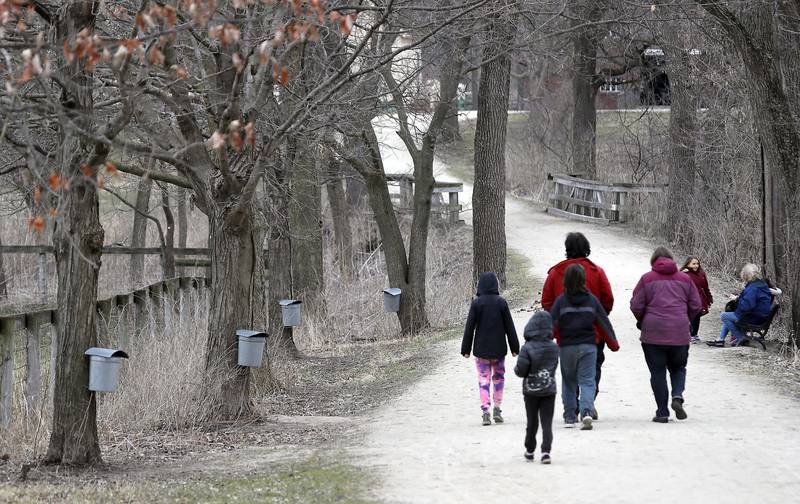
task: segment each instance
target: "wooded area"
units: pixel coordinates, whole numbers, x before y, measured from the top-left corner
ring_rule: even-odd
[[[792,341],[800,329],[800,174],[800,3],[790,0],[638,2],[539,0],[376,0],[369,2],[227,0],[124,1],[24,0],[0,3],[2,68],[0,162],[0,313],[26,313],[33,304],[54,304],[54,392],[42,421],[49,436],[46,462],[81,465],[101,462],[96,394],[88,390],[87,348],[99,346],[97,300],[208,269],[208,320],[203,335],[202,395],[191,397],[204,420],[239,420],[257,414],[256,397],[278,387],[283,377],[237,364],[237,329],[266,330],[269,360],[302,359],[305,342],[282,323],[280,300],[300,300],[310,326],[355,341],[386,335],[410,337],[448,320],[469,297],[477,274],[492,270],[506,283],[505,197],[508,190],[548,202],[548,176],[570,190],[555,190],[553,209],[609,222],[624,221],[730,274],[746,261],[761,262],[792,303],[783,320]],[[459,132],[459,112],[477,111],[472,161],[472,263],[466,275],[451,246],[460,245],[458,189],[442,200],[439,159],[467,141]],[[398,312],[367,311],[367,298],[377,303],[385,287],[401,289]],[[621,182],[653,194],[634,202],[622,196]],[[16,252],[54,252],[54,263],[36,266],[36,258]],[[404,148],[413,164],[398,167],[391,149]],[[58,295],[36,300],[37,278]],[[121,246],[137,252],[123,258],[113,254]],[[1,383],[12,370],[0,359]],[[598,183],[599,190],[581,186],[580,178]],[[188,260],[207,251],[208,262]]]

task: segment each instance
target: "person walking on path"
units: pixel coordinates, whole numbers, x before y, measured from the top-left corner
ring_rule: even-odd
[[[595,376],[597,352],[595,324],[599,324],[606,338],[605,342],[613,352],[620,349],[606,312],[599,300],[587,290],[585,269],[579,264],[573,264],[566,268],[564,276],[564,293],[555,300],[550,311],[554,324],[560,331],[559,341],[562,379],[562,398],[566,427],[573,427],[577,422],[575,411],[580,410],[582,430],[592,430],[592,414],[596,392]]]
[[[563,280],[566,269],[572,264],[581,264],[586,274],[586,284],[588,291],[598,298],[606,313],[610,314],[614,303],[614,299],[610,284],[604,270],[587,258],[591,251],[589,240],[580,232],[571,232],[566,237],[565,242],[566,260],[562,261],[549,269],[542,291],[541,304],[545,310],[550,311],[554,302],[563,293]],[[602,368],[605,358],[604,352],[606,336],[599,326],[595,324],[597,354],[595,376],[596,393],[599,392]],[[598,419],[597,409],[593,409],[592,416],[594,420]],[[559,338],[559,332],[557,328],[554,332],[557,341]]]
[[[526,342],[521,349],[514,370],[515,374],[523,379],[523,393],[527,419],[526,433],[524,445],[526,450],[524,457],[528,460],[533,460],[536,446],[536,438],[540,421],[542,429],[541,464],[550,464],[551,460],[550,454],[553,440],[552,424],[557,390],[555,375],[558,364],[559,349],[552,339],[552,318],[547,311],[537,311],[530,319],[525,326],[523,335]]]
[[[651,271],[642,276],[634,289],[630,306],[641,332],[640,340],[650,373],[650,381],[657,407],[653,422],[668,423],[670,414],[668,407],[669,391],[665,375],[669,370],[672,392],[671,406],[679,420],[688,418],[683,405],[690,337],[690,320],[702,312],[703,306],[699,292],[689,275],[679,271],[670,251],[664,247],[657,247],[651,258]]]
[[[499,295],[498,280],[494,272],[485,272],[480,274],[476,295],[471,304],[466,324],[461,347],[462,357],[469,358],[471,352],[474,356],[478,375],[483,425],[491,425],[489,410],[493,399],[493,418],[496,424],[504,422],[501,407],[503,398],[505,367],[505,357],[509,348],[513,357],[519,354],[519,343],[512,317],[506,300]],[[490,384],[494,389],[490,400]]]
[[[722,326],[718,340],[706,342],[710,346],[724,346],[726,336],[730,333],[733,337],[732,346],[746,345],[748,340],[742,330],[737,326],[738,321],[753,325],[759,325],[765,322],[770,313],[774,295],[781,290],[770,288],[768,282],[763,279],[760,269],[756,264],[748,263],[741,269],[740,278],[746,284],[742,292],[737,296],[731,296],[730,301],[735,304],[735,310],[721,313]]]
[[[713,297],[710,290],[706,274],[703,270],[698,257],[690,256],[686,260],[681,270],[689,275],[698,290],[703,306],[703,310],[693,318],[691,320],[690,329],[691,343],[698,343],[701,341],[699,337],[699,328],[701,317],[709,313],[709,309],[713,302]]]

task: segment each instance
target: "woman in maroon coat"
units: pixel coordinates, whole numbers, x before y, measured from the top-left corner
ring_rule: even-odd
[[[641,330],[640,340],[651,376],[650,380],[657,406],[654,422],[665,423],[669,421],[669,391],[666,376],[668,370],[670,377],[672,402],[671,406],[679,420],[687,418],[683,405],[690,337],[690,320],[702,311],[702,303],[697,289],[687,274],[679,271],[670,251],[664,247],[657,247],[651,258],[651,271],[643,275],[634,289],[630,307]]]
[[[701,341],[698,334],[701,317],[709,313],[709,309],[713,302],[713,297],[709,288],[707,277],[700,263],[699,258],[690,255],[686,260],[681,270],[689,275],[698,290],[702,302],[703,308],[702,312],[691,319],[691,343],[698,343]]]

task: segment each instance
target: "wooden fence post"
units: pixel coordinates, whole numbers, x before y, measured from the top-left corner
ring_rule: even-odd
[[[110,337],[109,330],[111,315],[113,304],[113,298],[98,301],[96,309],[97,313],[96,322],[98,344],[104,346],[108,346],[110,342]]]
[[[14,341],[15,319],[11,318],[0,318],[0,427],[5,428],[9,427],[11,420],[12,397],[13,393]]]
[[[40,407],[41,393],[40,329],[40,313],[25,314],[24,320],[26,339],[26,369],[24,391],[24,395],[29,412],[38,412]]]
[[[133,314],[132,305],[132,294],[115,295],[116,318],[117,322],[116,330],[117,336],[117,349],[128,351],[130,338],[129,337],[132,325]]]
[[[146,330],[148,326],[148,289],[140,289],[133,292],[134,309],[134,318],[135,322],[134,337],[140,337]]]
[[[47,254],[44,252],[39,252],[37,260],[37,280],[40,297],[42,303],[47,303],[48,297],[47,272]]]
[[[151,332],[155,334],[163,331],[165,318],[164,313],[164,304],[163,299],[164,285],[163,281],[148,287],[148,294],[150,305],[152,328]]]

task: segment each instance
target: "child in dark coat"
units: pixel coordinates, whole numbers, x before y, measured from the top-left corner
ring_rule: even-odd
[[[491,425],[490,410],[490,385],[493,385],[493,418],[496,423],[502,423],[501,407],[503,398],[505,369],[504,364],[505,356],[509,347],[513,357],[519,353],[519,344],[512,317],[506,300],[500,296],[497,277],[492,271],[480,274],[476,296],[472,302],[467,320],[460,353],[466,358],[474,354],[478,375],[483,425]]]
[[[523,393],[527,416],[527,424],[525,442],[526,451],[524,455],[526,459],[533,460],[536,446],[536,437],[540,420],[543,434],[541,449],[541,462],[548,465],[551,460],[550,453],[553,439],[552,424],[557,389],[555,375],[558,364],[559,349],[553,341],[552,318],[547,311],[537,311],[527,323],[524,330],[525,343],[520,351],[514,371],[516,375],[523,378]]]
[[[564,293],[557,298],[550,311],[554,324],[560,331],[560,353],[562,384],[562,400],[564,407],[564,418],[567,427],[574,427],[577,422],[576,409],[581,412],[582,430],[591,430],[596,388],[595,376],[597,353],[595,324],[599,324],[604,334],[606,344],[610,350],[617,351],[619,346],[606,312],[598,299],[587,290],[585,271],[580,264],[572,264],[567,269],[564,276]],[[579,390],[579,401],[575,400]]]

